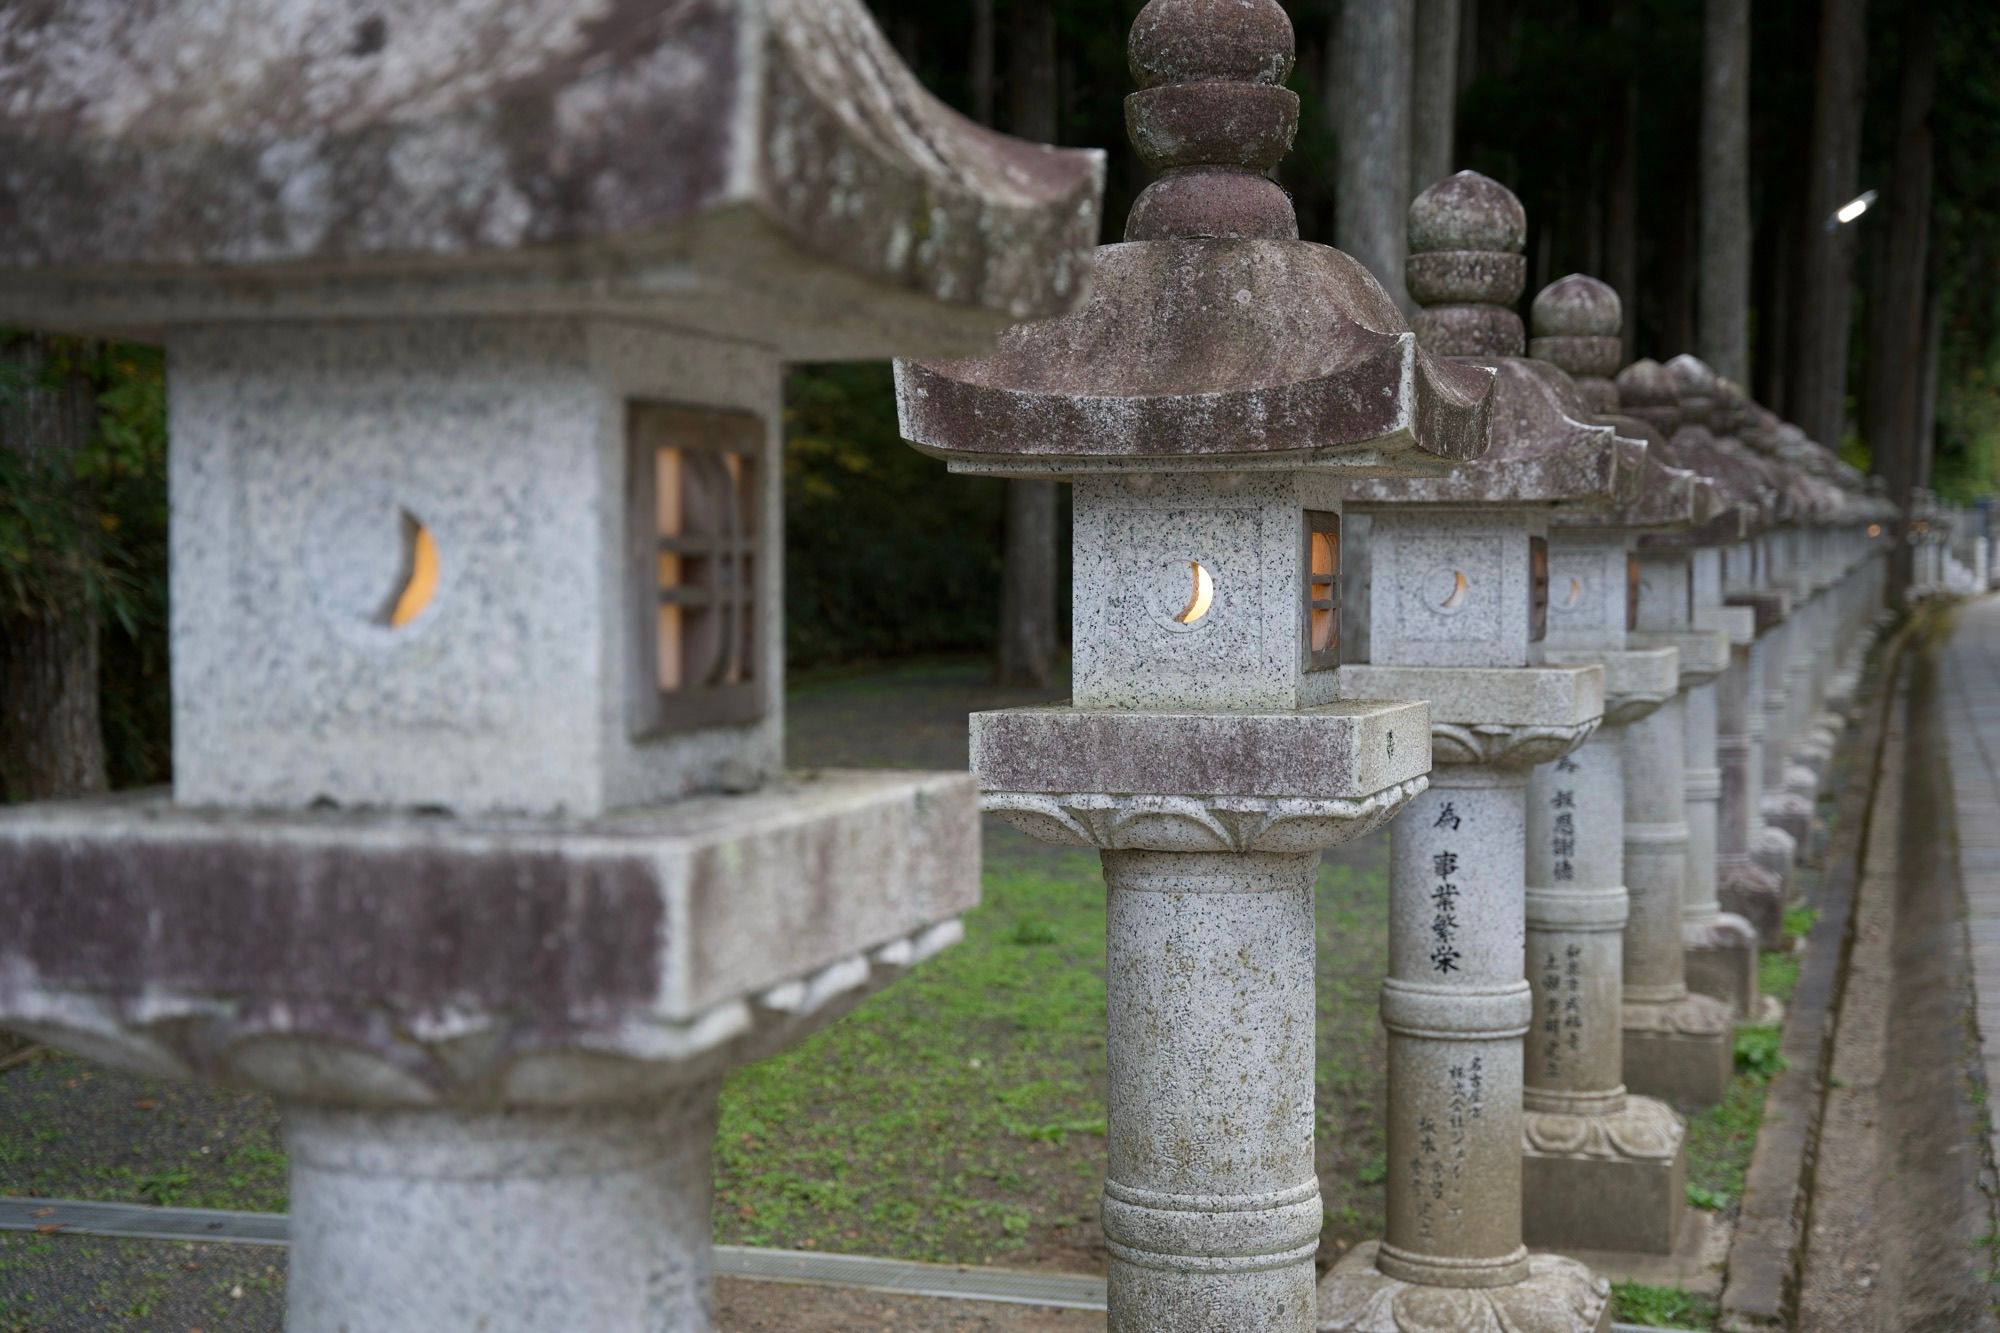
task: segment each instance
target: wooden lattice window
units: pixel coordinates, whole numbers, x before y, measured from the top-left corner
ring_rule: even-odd
[[[765,713],[767,683],[760,677],[757,578],[766,553],[759,517],[759,457],[765,434],[764,421],[750,413],[635,402],[629,412],[628,516],[633,594],[632,730],[642,737],[750,722]]]
[[[1340,663],[1339,638],[1339,517],[1329,512],[1306,510],[1303,515],[1306,567],[1304,590],[1306,617],[1306,672],[1337,668]]]
[[[1543,642],[1547,633],[1550,587],[1550,569],[1547,540],[1542,537],[1530,537],[1530,592],[1529,642]]]

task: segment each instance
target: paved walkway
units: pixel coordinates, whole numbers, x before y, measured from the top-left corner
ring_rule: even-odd
[[[2000,597],[1986,597],[1961,609],[1953,637],[1941,656],[1940,683],[1958,843],[1959,869],[1966,897],[1979,1031],[1988,1089],[2000,1089]],[[1996,1157],[2000,1157],[2000,1131],[1988,1130],[1995,1140]]]

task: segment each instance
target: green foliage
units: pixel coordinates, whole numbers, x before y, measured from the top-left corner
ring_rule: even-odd
[[[1800,971],[1800,962],[1797,956],[1786,950],[1769,950],[1760,952],[1758,962],[1758,984],[1760,993],[1774,997],[1783,1003],[1789,1004],[1796,990]]]
[[[1731,1200],[1729,1195],[1712,1189],[1706,1186],[1690,1182],[1685,1188],[1685,1196],[1689,1205],[1708,1211],[1724,1211],[1730,1206]]]
[[[166,635],[167,557],[166,406],[162,356],[157,349],[52,337],[38,378],[42,386],[56,388],[72,376],[83,376],[96,399],[97,415],[91,439],[74,454],[36,457],[0,445],[0,617],[40,618],[63,614],[79,603],[91,604],[101,619],[101,706],[110,774],[115,787],[165,780],[170,755]],[[37,387],[36,376],[19,359],[0,360],[0,407]],[[0,348],[22,337],[0,331]]]
[[[942,463],[916,453],[898,434],[890,371],[884,362],[801,367],[789,379],[785,472],[787,653],[795,669],[857,659],[988,648],[997,625],[1003,493],[999,481],[948,475]]]
[[[1650,1286],[1632,1282],[1619,1282],[1612,1285],[1614,1306],[1613,1317],[1618,1322],[1665,1328],[1706,1329],[1714,1327],[1719,1312],[1709,1299],[1680,1289]]]
[[[1739,1072],[1766,1082],[1787,1067],[1787,1063],[1780,1051],[1783,1030],[1775,1026],[1743,1026],[1736,1030],[1734,1048],[1735,1066]]]
[[[1807,937],[1818,918],[1818,909],[1809,905],[1800,904],[1785,909],[1782,918],[1782,928],[1784,936],[1794,939]]]

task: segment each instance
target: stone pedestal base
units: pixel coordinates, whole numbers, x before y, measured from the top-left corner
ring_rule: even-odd
[[[1758,933],[1744,917],[1720,912],[1706,921],[1685,923],[1683,932],[1686,979],[1690,991],[1715,998],[1727,1004],[1738,1020],[1754,1019],[1759,1008],[1758,973]]]
[[[1720,867],[1717,897],[1723,912],[1745,920],[1754,933],[1759,948],[1777,948],[1782,941],[1785,900],[1785,878],[1747,860]]]
[[[1557,1255],[1530,1254],[1527,1278],[1507,1285],[1479,1288],[1417,1285],[1384,1275],[1376,1268],[1377,1241],[1357,1246],[1318,1286],[1318,1333],[1611,1333],[1610,1286],[1581,1264]]]
[[[716,1082],[677,1091],[655,1105],[611,1109],[370,1111],[291,1107],[284,1117],[291,1175],[291,1256],[286,1327],[293,1333],[332,1333],[363,1329],[394,1333],[476,1328],[492,1333],[537,1333],[558,1328],[706,1330],[712,1326],[710,1287],[710,1168]]]
[[[1724,1003],[1709,996],[1691,994],[1666,1003],[1627,1003],[1623,1006],[1624,1082],[1631,1092],[1660,1098],[1676,1106],[1700,1108],[1716,1104],[1725,1096],[1733,1072],[1734,1014]]]
[[[1756,866],[1778,880],[1788,890],[1798,853],[1799,841],[1793,834],[1773,823],[1752,826],[1750,856]]]
[[[1562,1250],[1582,1248],[1657,1253],[1672,1252],[1685,1206],[1686,1159],[1684,1121],[1666,1105],[1651,1098],[1628,1096],[1619,1112],[1602,1115],[1575,1115],[1530,1111],[1524,1117],[1523,1182],[1523,1240],[1535,1247]]]
[[[1794,862],[1806,844],[1812,820],[1812,802],[1807,798],[1788,791],[1766,794],[1761,803],[1760,812],[1768,827],[1780,830],[1788,836],[1791,842],[1791,854]]]

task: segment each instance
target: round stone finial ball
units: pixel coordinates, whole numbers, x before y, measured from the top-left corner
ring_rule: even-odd
[[[1519,254],[1526,248],[1526,212],[1517,197],[1503,185],[1469,169],[1435,183],[1416,198],[1408,211],[1408,241],[1410,254],[1456,251],[1481,251]]]
[[[1290,18],[1277,0],[1150,0],[1134,21],[1128,38],[1128,57],[1134,79],[1141,89],[1184,83],[1225,82],[1282,85],[1292,70],[1296,42]]]
[[[1642,358],[1621,370],[1615,379],[1621,401],[1627,408],[1657,408],[1675,406],[1678,396],[1673,378],[1662,365],[1650,358]]]
[[[1714,399],[1717,389],[1717,377],[1713,369],[1704,362],[1691,354],[1683,353],[1671,359],[1665,367],[1675,391],[1681,399],[1696,398]]]
[[[1531,309],[1531,329],[1536,337],[1619,337],[1622,327],[1622,304],[1616,291],[1604,282],[1584,274],[1570,274],[1545,287],[1534,299]]]

